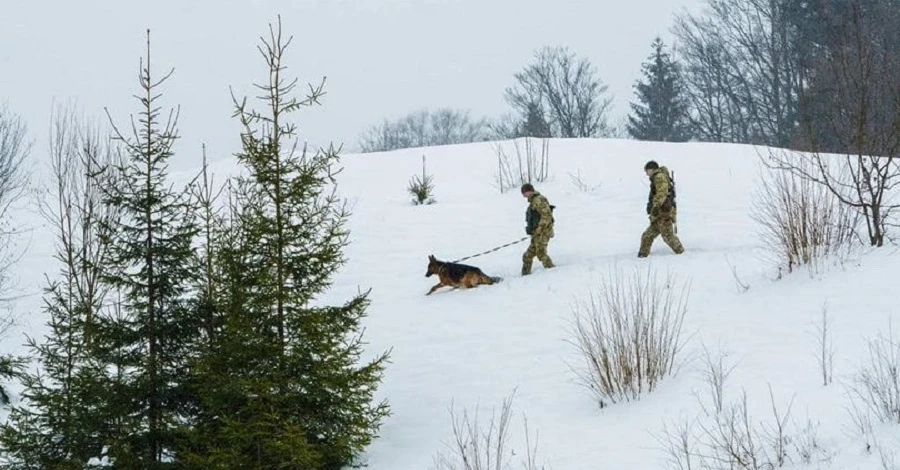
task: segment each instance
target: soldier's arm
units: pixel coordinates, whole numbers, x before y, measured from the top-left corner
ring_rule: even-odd
[[[552,218],[552,214],[549,203],[546,198],[541,197],[537,199],[535,206],[535,210],[540,214],[540,220],[537,226],[541,229],[543,229],[550,226]]]
[[[665,174],[661,173],[657,173],[654,177],[655,187],[656,191],[653,197],[653,208],[659,208],[664,203],[668,195],[669,189],[669,181]]]

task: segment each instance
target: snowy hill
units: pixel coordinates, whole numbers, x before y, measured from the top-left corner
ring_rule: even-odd
[[[341,302],[360,289],[373,289],[365,336],[372,355],[392,348],[392,358],[378,396],[388,398],[393,411],[367,455],[369,469],[428,469],[436,452],[447,453],[453,437],[449,408],[479,410],[481,423],[487,425],[491,411],[516,389],[507,447],[514,469],[525,456],[522,416],[527,415],[531,440],[538,439],[537,461],[556,469],[665,469],[666,450],[658,440],[666,424],[677,426],[680,419],[701,419],[696,395],[705,396],[703,351],[727,352],[726,362],[734,367],[725,384],[726,402],[739,404],[744,389],[752,426],[775,424],[769,390],[781,415],[790,407],[786,468],[880,469],[891,448],[900,449],[900,428],[874,425],[871,436],[861,436],[848,413],[847,385],[867,358],[867,339],[887,330],[896,305],[895,281],[900,259],[892,247],[862,255],[814,275],[800,271],[776,280],[776,272],[765,261],[750,211],[758,178],[757,148],[737,145],[665,144],[615,140],[551,140],[548,181],[535,185],[556,207],[556,234],[548,250],[558,267],[546,271],[536,261],[533,276],[519,276],[524,242],[464,262],[505,280],[497,285],[424,295],[436,280],[424,277],[428,254],[448,262],[523,238],[525,201],[516,189],[502,194],[495,186],[498,167],[494,142],[343,157],[338,189],[352,203],[350,259],[323,301]],[[689,285],[680,370],[638,401],[601,408],[570,367],[580,365],[571,334],[574,305],[588,301],[605,275],[632,274],[634,269],[672,275],[678,285]],[[651,158],[676,172],[679,208],[678,231],[687,253],[676,257],[658,238],[648,259],[635,257],[647,220],[644,210],[649,185],[642,166]],[[23,331],[40,334],[39,291],[44,273],[52,274],[49,235],[37,229],[21,266],[20,287],[30,294],[17,304]],[[816,356],[816,333],[826,301],[834,347],[834,382],[824,387]],[[427,155],[427,171],[434,177],[436,205],[413,206],[405,189],[411,176],[421,173],[422,155]],[[235,169],[234,161],[221,161],[212,168],[220,180]],[[18,330],[4,341],[4,348],[18,350]],[[812,449],[807,466],[801,456]]]

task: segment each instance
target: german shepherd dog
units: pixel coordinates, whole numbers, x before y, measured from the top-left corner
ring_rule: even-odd
[[[450,286],[456,289],[461,288],[472,288],[482,284],[489,285],[500,282],[503,278],[487,276],[480,268],[462,264],[445,262],[437,260],[433,255],[429,255],[427,269],[425,277],[429,277],[433,275],[437,275],[440,282],[432,287],[426,295],[429,295],[442,286]]]

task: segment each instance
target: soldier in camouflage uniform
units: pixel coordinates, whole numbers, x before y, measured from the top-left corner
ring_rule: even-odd
[[[526,211],[526,233],[531,236],[531,243],[523,255],[522,276],[527,275],[531,273],[533,259],[537,257],[545,268],[551,268],[555,266],[547,253],[547,245],[554,236],[554,220],[551,211],[556,207],[549,204],[547,198],[535,190],[531,184],[524,184],[521,189],[521,193],[528,200],[529,205]]]
[[[674,186],[668,170],[665,166],[661,167],[654,161],[649,161],[645,166],[645,172],[651,180],[651,186],[646,209],[650,219],[650,224],[642,235],[638,257],[648,257],[652,245],[657,236],[661,235],[665,243],[677,254],[684,253],[684,248],[679,239],[672,229],[677,217],[677,210],[675,200]]]

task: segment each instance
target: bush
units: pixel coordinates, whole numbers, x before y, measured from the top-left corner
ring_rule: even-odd
[[[576,372],[581,381],[597,398],[601,409],[609,403],[637,400],[643,394],[652,392],[662,379],[673,372],[678,354],[682,348],[681,331],[686,309],[686,286],[682,289],[680,298],[675,298],[675,281],[669,274],[661,284],[649,270],[646,277],[637,272],[630,278],[618,273],[602,281],[598,297],[592,293],[590,303],[575,311],[574,339],[568,341],[576,347],[583,364]]]
[[[450,454],[439,453],[435,455],[432,470],[505,470],[510,468],[506,457],[516,454],[509,446],[509,426],[512,414],[512,402],[515,391],[502,402],[499,417],[493,412],[486,428],[482,427],[478,421],[477,409],[473,422],[465,409],[460,417],[451,405],[450,413],[453,425],[454,442],[449,446]],[[536,463],[537,439],[532,443],[529,436],[527,419],[524,419],[525,445],[525,459],[521,463],[522,470],[543,470],[545,467]]]
[[[842,248],[849,248],[852,244],[858,218],[856,212],[842,203],[827,187],[794,172],[771,168],[763,174],[761,183],[756,191],[751,216],[759,225],[759,238],[780,273],[782,269],[790,273],[800,266],[806,265],[817,268],[817,262],[830,255],[839,253]],[[799,159],[794,165],[801,169],[812,164],[805,159]]]
[[[759,421],[751,413],[746,391],[742,390],[738,401],[727,400],[724,382],[732,370],[721,360],[713,360],[707,353],[704,373],[707,391],[707,396],[696,396],[702,410],[694,419],[683,420],[674,427],[665,424],[661,434],[655,436],[667,456],[666,469],[681,470],[697,469],[710,470],[769,470],[786,466],[790,463],[828,463],[833,457],[821,444],[818,434],[818,424],[808,419],[801,425],[791,420],[793,399],[783,411],[779,410],[770,386],[771,421]]]
[[[880,422],[887,423],[900,424],[900,345],[894,337],[890,327],[886,337],[879,332],[876,338],[868,341],[869,356],[867,361],[854,376],[848,388],[854,409],[857,415],[856,421],[863,422],[862,415],[866,417],[872,416]]]

